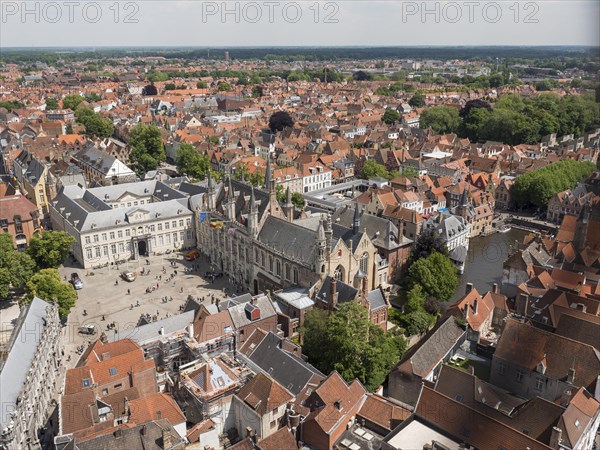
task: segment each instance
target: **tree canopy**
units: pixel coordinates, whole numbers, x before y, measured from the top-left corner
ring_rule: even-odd
[[[61,317],[65,317],[69,314],[70,310],[75,304],[77,297],[76,291],[72,285],[68,283],[62,282],[61,278],[57,270],[52,268],[40,270],[38,273],[34,274],[26,284],[27,288],[27,294],[26,301],[31,302],[34,296],[47,301],[53,301],[57,302]]]
[[[425,104],[425,98],[423,94],[421,92],[417,91],[409,101],[409,105],[413,107],[423,107]]]
[[[434,250],[428,257],[418,259],[409,267],[407,279],[408,287],[410,291],[415,285],[420,285],[425,295],[437,298],[443,300],[448,300],[453,296],[458,285],[458,279],[455,267],[450,259],[446,256]]]
[[[427,258],[434,250],[446,256],[448,252],[444,242],[435,230],[424,230],[416,239],[411,254],[411,261],[416,261],[421,258]]]
[[[139,171],[145,172],[156,169],[161,162],[165,161],[166,157],[161,132],[155,125],[138,124],[132,128],[129,139],[129,143],[132,148],[130,158],[136,165]]]
[[[306,314],[304,326],[300,329],[304,340],[303,353],[307,355],[311,363],[320,370],[327,374],[336,369],[344,379],[348,381],[358,378],[368,390],[374,391],[383,383],[390,370],[397,364],[406,349],[406,342],[403,337],[392,332],[384,333],[382,329],[372,324],[369,320],[366,308],[356,302],[349,302],[341,305],[339,310],[330,314],[319,309],[315,308]]]
[[[587,162],[583,162],[567,159],[550,164],[540,169],[527,172],[517,178],[511,189],[511,200],[518,208],[527,208],[534,207],[542,209],[546,209],[549,201],[554,195],[565,190],[574,188],[578,182],[584,179],[596,170],[594,164]]]
[[[59,231],[45,230],[40,237],[33,237],[30,242],[27,252],[35,262],[39,269],[50,268],[58,268],[66,259],[70,251],[75,240],[72,236],[65,232]]]
[[[81,106],[76,109],[75,114],[77,122],[85,126],[85,133],[87,136],[104,138],[109,137],[114,133],[114,125],[110,119],[101,117],[90,108]]]
[[[420,114],[420,128],[425,129],[430,127],[435,134],[455,133],[458,131],[461,121],[458,109],[450,106],[435,106],[425,110]]]
[[[71,94],[65,96],[62,101],[63,108],[68,109],[75,111],[75,109],[86,99],[80,95],[76,94]]]
[[[210,159],[207,155],[203,155],[189,143],[182,143],[177,151],[177,169],[180,174],[186,174],[195,179],[204,180],[211,169]]]
[[[388,108],[387,108],[384,113],[382,117],[382,121],[387,124],[392,124],[398,122],[400,119],[400,114],[396,109]]]
[[[289,113],[285,111],[279,111],[272,114],[269,119],[269,128],[272,133],[276,133],[286,128],[290,128],[294,126],[294,121]]]
[[[35,263],[27,253],[14,251],[13,246],[13,239],[11,235],[7,233],[0,233],[0,299],[4,300],[9,298],[11,289],[18,289],[24,286],[25,282],[32,276],[35,270]]]
[[[57,100],[55,98],[48,97],[45,101],[46,106],[46,110],[55,110],[59,108],[59,104]]]

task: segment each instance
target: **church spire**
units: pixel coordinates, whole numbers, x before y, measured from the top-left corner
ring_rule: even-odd
[[[360,229],[361,218],[360,211],[360,206],[358,202],[357,202],[355,206],[355,209],[353,223],[353,233],[355,234],[359,233]]]

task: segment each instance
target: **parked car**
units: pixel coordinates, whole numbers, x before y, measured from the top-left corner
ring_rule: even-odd
[[[87,324],[79,327],[79,333],[84,334],[92,335],[96,333],[96,329],[95,325],[91,324]]]
[[[128,271],[124,271],[121,273],[121,277],[125,280],[129,282],[132,282],[136,279],[136,275],[132,272]]]
[[[199,251],[197,249],[193,249],[195,250],[192,250],[185,255],[185,259],[188,261],[193,261],[199,257],[200,255]]]
[[[83,284],[79,276],[79,275],[75,272],[71,274],[70,282],[71,282],[76,290],[79,290],[83,288]]]

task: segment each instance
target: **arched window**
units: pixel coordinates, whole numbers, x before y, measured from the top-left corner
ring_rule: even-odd
[[[360,262],[360,270],[365,273],[368,274],[369,256],[367,252],[364,252],[362,256]]]
[[[293,270],[293,280],[294,284],[297,284],[298,282],[298,270],[299,269],[295,268]]]
[[[333,276],[336,280],[341,281],[343,282],[345,279],[345,271],[343,266],[339,265],[336,269]]]
[[[285,266],[285,279],[289,280],[291,279],[290,270],[290,266],[291,265],[287,264]]]

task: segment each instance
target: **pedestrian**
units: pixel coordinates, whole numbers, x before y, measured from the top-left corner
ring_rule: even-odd
[[[156,289],[160,288],[159,287],[159,283],[156,284]]]
[[[130,295],[130,289],[127,289],[127,294]]]
[[[136,305],[137,306],[141,305],[140,304],[138,299]]]

